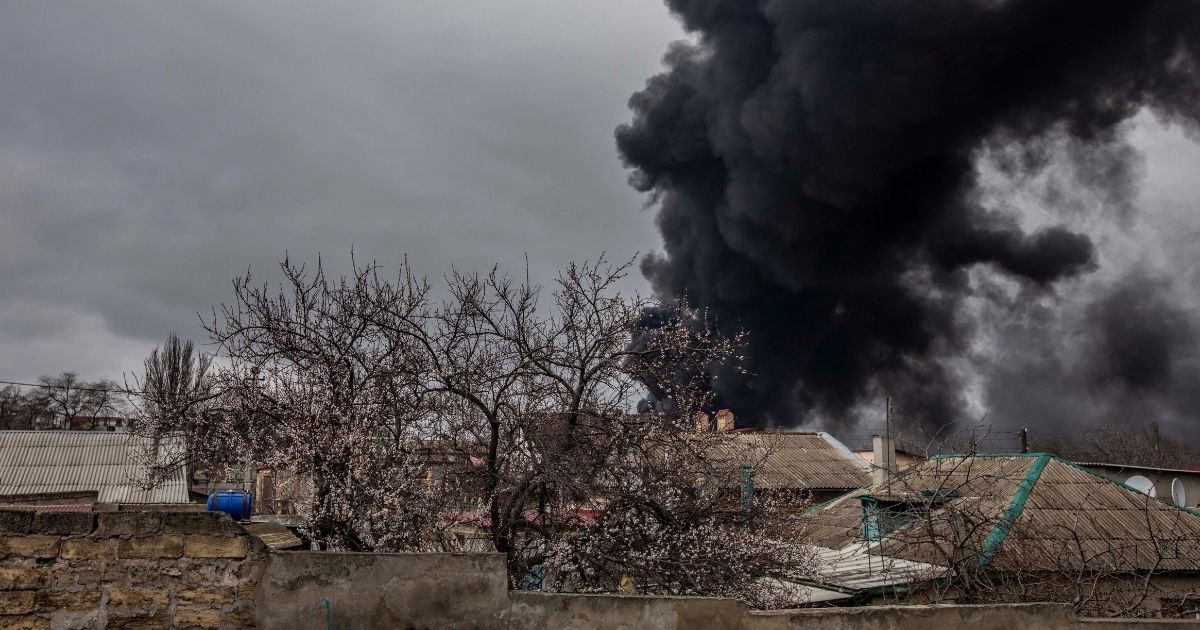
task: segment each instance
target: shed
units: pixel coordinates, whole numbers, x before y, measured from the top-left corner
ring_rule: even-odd
[[[189,500],[186,468],[183,463],[183,442],[175,436],[155,440],[122,432],[74,431],[0,431],[0,503],[14,505],[30,505],[54,503],[76,504],[151,505],[188,504]],[[152,475],[152,469],[144,460],[146,454],[157,452],[164,461],[178,461],[177,465],[158,475]]]

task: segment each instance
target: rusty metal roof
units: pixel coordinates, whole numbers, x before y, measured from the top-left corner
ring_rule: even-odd
[[[189,502],[186,470],[182,464],[167,473],[161,481],[148,488],[149,469],[141,461],[140,457],[153,443],[148,439],[121,432],[71,431],[0,431],[0,497],[8,495],[49,494],[84,491],[98,492],[96,501],[102,503],[155,504]],[[167,451],[168,456],[181,455],[182,441],[174,437],[161,439],[158,447]]]
[[[771,489],[850,490],[863,487],[870,482],[871,466],[830,435],[822,432],[761,432],[726,434],[722,436],[738,449],[744,449],[756,455],[754,481],[756,488]]]

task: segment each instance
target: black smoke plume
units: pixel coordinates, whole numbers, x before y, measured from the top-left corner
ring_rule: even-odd
[[[975,280],[981,273],[1018,283],[1023,295],[1046,295],[1097,268],[1101,258],[1092,238],[1058,223],[1025,229],[1017,212],[982,199],[979,162],[987,157],[1009,176],[1020,177],[1050,169],[1048,144],[1069,145],[1075,185],[1091,188],[1109,206],[1128,206],[1137,181],[1125,137],[1127,121],[1144,109],[1192,128],[1200,113],[1200,2],[1144,0],[666,0],[695,41],[674,44],[665,58],[668,69],[630,99],[634,119],[615,134],[634,187],[651,194],[666,252],[642,260],[642,270],[660,296],[681,295],[751,333],[750,377],[723,385],[722,402],[761,424],[846,423],[858,404],[887,394],[927,427],[962,421],[966,404],[961,361],[985,322],[966,302],[989,297]],[[1157,329],[1138,332],[1144,343],[1104,328],[1125,306],[1099,302],[1089,311],[1098,328],[1087,335],[1099,362],[1090,380],[1097,388],[1123,385],[1151,395],[1179,361]],[[1191,323],[1171,320],[1176,330],[1191,330]],[[1170,306],[1156,301],[1151,308],[1174,313]]]

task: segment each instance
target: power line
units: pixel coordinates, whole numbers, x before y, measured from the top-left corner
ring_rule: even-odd
[[[79,386],[70,386],[41,383],[32,383],[4,380],[0,380],[0,384],[42,388],[47,389],[69,389],[78,391],[82,391],[102,393],[124,393],[134,395],[141,395],[145,392],[132,390],[120,387],[102,388]]]

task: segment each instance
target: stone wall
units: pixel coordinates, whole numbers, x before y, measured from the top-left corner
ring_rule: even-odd
[[[51,629],[199,628],[229,630],[253,627],[253,598],[266,554],[265,547],[224,514],[203,512],[34,513],[21,511],[0,511],[0,628]]]
[[[224,514],[142,512],[33,514],[25,511],[0,511],[0,628],[23,630],[99,630],[169,628],[300,630],[308,628],[367,630],[376,628],[571,629],[679,630],[697,628],[720,630],[918,630],[965,627],[974,630],[1102,630],[1200,627],[1200,622],[1077,619],[1068,606],[1044,604],[1005,606],[893,606],[753,612],[734,599],[526,593],[508,591],[504,557],[498,554],[366,554],[311,552],[268,552],[260,542]]]

